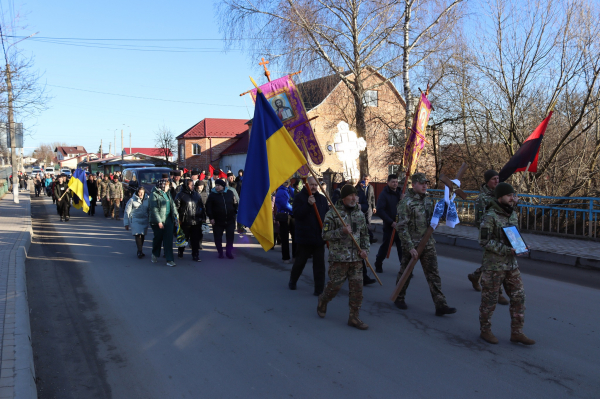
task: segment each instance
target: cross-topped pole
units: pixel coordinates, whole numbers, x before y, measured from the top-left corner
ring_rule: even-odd
[[[264,57],[261,58],[262,61],[258,64],[264,67],[265,73],[264,73],[267,78],[270,83],[271,81],[270,76],[270,72],[267,68],[267,64],[269,64],[269,61],[264,59]]]

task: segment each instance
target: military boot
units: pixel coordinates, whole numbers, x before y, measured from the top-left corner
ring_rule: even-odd
[[[479,279],[476,275],[472,274],[470,274],[469,273],[468,278],[471,282],[474,289],[479,292],[481,291],[481,287],[479,283]]]
[[[480,338],[491,344],[498,344],[499,341],[490,330],[486,331],[482,331],[480,335]]]
[[[501,294],[500,294],[498,298],[498,304],[505,305],[509,305],[509,301],[506,297]]]
[[[351,312],[348,321],[348,325],[352,327],[354,327],[360,330],[366,330],[368,329],[368,325],[361,321],[358,316],[358,312],[356,310],[355,312]]]
[[[532,345],[536,343],[537,342],[533,340],[528,338],[525,334],[521,332],[521,333],[512,332],[511,334],[510,341],[516,343],[521,343],[527,345]]]
[[[322,295],[320,295],[318,301],[317,312],[319,316],[319,317],[324,318],[326,314],[327,308],[327,302],[324,300]]]

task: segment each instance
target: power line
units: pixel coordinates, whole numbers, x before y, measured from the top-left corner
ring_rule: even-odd
[[[167,102],[179,103],[199,105],[217,106],[226,107],[235,107],[244,108],[244,106],[223,104],[203,103],[185,101],[154,98],[137,96],[125,95],[124,94],[112,93],[91,90],[55,85],[47,84],[47,86],[60,88],[79,91],[86,92],[116,96],[140,99],[160,101]]]
[[[236,39],[210,38],[190,38],[162,39],[154,39],[124,38],[78,38],[50,37],[38,36],[37,39],[64,40],[96,41],[233,41],[256,40],[264,40],[264,38],[240,38]],[[22,38],[22,36],[5,36],[7,37],[18,38]]]

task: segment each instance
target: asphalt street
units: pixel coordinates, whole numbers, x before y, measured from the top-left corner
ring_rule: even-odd
[[[477,251],[439,245],[438,253],[443,289],[450,305],[459,308],[455,315],[436,317],[425,279],[418,264],[406,298],[409,309],[401,312],[389,300],[399,266],[394,257],[384,263],[383,284],[365,287],[361,319],[371,327],[365,332],[346,326],[348,314],[347,285],[330,305],[325,320],[316,315],[317,298],[312,295],[312,268],[309,262],[295,292],[287,288],[291,265],[282,264],[280,249],[264,253],[252,238],[236,235],[235,260],[218,259],[210,234],[205,240],[200,263],[192,262],[189,250],[174,268],[150,262],[151,231],[146,239],[145,258],[137,260],[134,240],[122,222],[103,218],[101,207],[93,218],[71,208],[71,222],[61,223],[50,198],[32,198],[34,238],[27,260],[28,292],[31,310],[32,338],[40,398],[313,398],[325,397],[368,398],[396,397],[411,398],[558,398],[567,397],[598,398],[600,391],[600,362],[599,272],[528,261],[522,267],[527,303],[524,332],[538,343],[531,347],[509,343],[510,323],[507,306],[497,306],[492,328],[501,343],[490,346],[479,338],[478,309],[481,295],[474,291],[465,276],[476,268],[481,255]],[[379,243],[373,245],[369,259],[373,264]]]

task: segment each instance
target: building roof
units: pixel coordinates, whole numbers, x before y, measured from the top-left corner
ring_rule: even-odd
[[[248,150],[249,140],[249,130],[246,131],[239,135],[237,141],[228,147],[223,151],[220,154],[221,157],[228,155],[246,154]]]
[[[85,153],[87,154],[87,152],[83,146],[65,147],[67,146],[59,146],[55,148],[54,152],[59,152],[63,154],[63,156],[67,156],[69,155]]]
[[[234,137],[248,129],[247,128],[246,123],[248,119],[228,119],[206,118],[185,131],[176,138],[178,139],[216,137],[229,138]]]
[[[334,74],[301,83],[297,85],[298,89],[301,94],[305,109],[308,111],[322,103],[325,99],[341,81],[341,79],[338,74]],[[347,75],[351,74],[350,70],[342,73],[343,75]]]
[[[159,148],[138,148],[132,147],[134,148],[124,148],[125,153],[128,154],[133,154],[138,153],[147,155],[151,156],[164,157],[164,154],[163,149]],[[168,150],[168,156],[173,156],[171,150]]]

